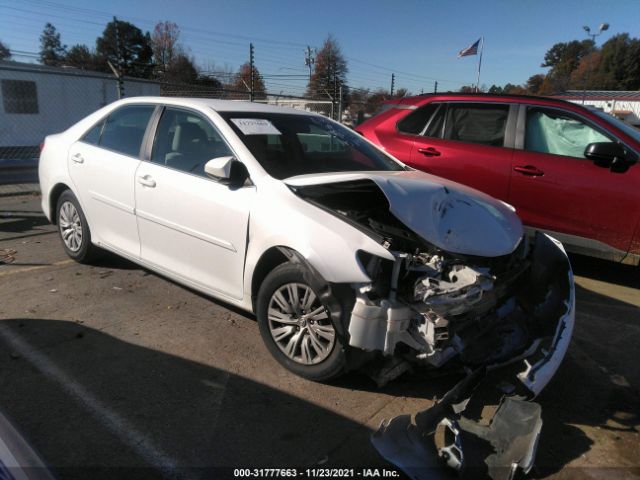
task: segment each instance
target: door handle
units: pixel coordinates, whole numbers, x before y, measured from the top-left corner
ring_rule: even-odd
[[[519,173],[529,176],[543,176],[545,172],[541,170],[534,166],[530,165],[526,165],[524,166],[515,166],[514,165],[513,170]]]
[[[418,148],[418,152],[426,156],[432,157],[435,156],[439,156],[441,155],[439,151],[432,147],[429,147],[425,148]]]
[[[84,163],[84,159],[82,155],[79,153],[77,153],[71,157],[74,162],[77,163]]]
[[[156,183],[151,176],[147,175],[143,176],[138,176],[137,180],[141,185],[153,188],[156,186]]]

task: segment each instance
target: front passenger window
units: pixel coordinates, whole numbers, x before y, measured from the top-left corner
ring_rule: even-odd
[[[588,144],[595,142],[611,142],[611,139],[574,117],[552,109],[529,108],[527,112],[525,139],[525,150],[535,152],[566,156],[578,158],[584,158],[584,152]]]
[[[152,162],[178,170],[199,175],[205,177],[204,166],[209,160],[217,157],[234,155],[230,149],[217,131],[210,122],[198,115],[184,110],[167,107],[164,111],[158,125],[151,158]]]

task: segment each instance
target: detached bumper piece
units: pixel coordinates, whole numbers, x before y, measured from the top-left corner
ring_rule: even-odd
[[[511,480],[519,470],[527,474],[533,466],[540,432],[542,427],[541,408],[539,404],[526,400],[517,394],[504,395],[503,390],[513,391],[515,387],[510,382],[496,380],[514,373],[513,368],[503,368],[499,371],[492,371],[488,375],[486,369],[479,369],[461,381],[434,406],[415,415],[402,415],[383,422],[378,430],[372,437],[372,443],[383,458],[399,467],[411,478],[418,480],[450,479],[455,477],[454,472],[465,478],[490,478],[494,480]],[[493,399],[500,395],[496,409]]]

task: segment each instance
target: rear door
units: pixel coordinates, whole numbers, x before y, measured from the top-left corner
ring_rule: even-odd
[[[578,114],[551,107],[522,105],[518,127],[518,147],[513,158],[509,202],[513,204],[525,224],[535,227],[602,242],[624,252],[628,251],[637,218],[640,214],[640,204],[638,200],[638,165],[632,166],[624,172],[615,172],[597,165],[584,157],[584,151],[588,143],[618,141],[614,136]],[[579,239],[573,239],[570,243],[580,243]]]
[[[513,152],[513,140],[515,133],[516,107],[503,103],[463,102],[445,102],[431,105],[438,106],[420,133],[414,136],[414,143],[409,164],[413,167],[475,188],[499,199],[506,200],[508,196],[510,171]]]
[[[155,107],[151,105],[125,105],[115,110],[107,117],[96,124],[78,141],[70,147],[68,162],[70,175],[76,187],[76,191],[91,228],[93,239],[125,254],[138,257],[140,248],[135,214],[134,181],[135,172],[140,162],[140,151],[148,124]]]
[[[204,166],[207,161],[217,157],[235,155],[216,128],[201,113],[173,107],[166,107],[160,116],[148,161],[142,162],[136,174],[135,185],[136,212],[141,243],[141,255],[142,259],[195,285],[237,299],[243,296],[243,269],[248,233],[249,209],[255,195],[255,187],[251,185],[233,189],[204,175]]]

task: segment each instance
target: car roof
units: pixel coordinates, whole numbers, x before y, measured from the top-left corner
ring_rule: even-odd
[[[463,92],[443,92],[441,93],[430,93],[401,98],[397,103],[408,104],[418,103],[428,98],[467,99],[505,101],[521,103],[528,103],[544,101],[554,103],[561,105],[569,105],[573,106],[577,104],[553,97],[517,94],[496,94],[480,92],[476,93],[472,92],[467,93]],[[394,103],[393,101],[388,103]]]
[[[197,108],[210,108],[217,112],[248,112],[271,113],[279,113],[299,115],[317,115],[316,113],[304,110],[262,103],[236,100],[224,100],[204,98],[184,97],[137,96],[120,100],[116,103],[123,105],[127,104],[146,103],[170,105]]]

